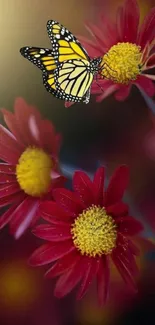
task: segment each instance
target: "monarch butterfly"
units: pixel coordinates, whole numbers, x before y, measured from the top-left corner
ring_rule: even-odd
[[[73,34],[62,25],[54,20],[49,20],[47,23],[47,28],[48,34],[52,44],[52,50],[44,48],[32,47],[24,47],[20,49],[20,53],[29,60],[42,70],[43,74],[43,81],[44,85],[48,91],[58,98],[66,101],[77,102],[81,102],[88,103],[90,99],[90,88],[94,78],[101,71],[102,67],[101,65],[102,59],[101,57],[91,59],[85,50],[80,43]]]

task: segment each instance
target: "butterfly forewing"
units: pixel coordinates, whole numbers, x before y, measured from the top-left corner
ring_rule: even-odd
[[[34,64],[39,68],[45,73],[46,72],[48,73],[56,68],[56,64],[52,54],[52,50],[43,48],[33,47],[24,47],[20,49],[20,53],[26,58]]]
[[[64,61],[76,59],[84,59],[89,61],[90,60],[88,55],[86,51],[81,45],[80,43],[72,33],[62,25],[58,22],[53,20],[49,20],[47,23],[47,28],[48,34],[51,40],[52,44],[53,51],[52,51],[54,58],[57,63],[60,63]]]

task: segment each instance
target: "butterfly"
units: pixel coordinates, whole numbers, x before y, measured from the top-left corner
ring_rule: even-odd
[[[90,99],[90,88],[95,76],[97,81],[98,74],[102,71],[102,64],[101,66],[102,58],[100,57],[91,59],[86,51],[72,33],[57,21],[53,20],[49,20],[47,23],[47,31],[52,44],[52,49],[33,47],[24,47],[20,49],[21,55],[29,60],[42,70],[43,78],[43,82],[48,92],[52,93],[57,98],[70,102],[81,102],[88,103]]]

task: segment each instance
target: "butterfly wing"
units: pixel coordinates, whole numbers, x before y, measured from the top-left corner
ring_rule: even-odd
[[[49,20],[47,23],[47,28],[48,34],[52,44],[53,49],[52,52],[54,59],[56,63],[61,63],[64,61],[76,59],[82,59],[90,61],[90,59],[86,51],[82,46],[80,43],[72,33],[62,25],[58,22],[54,20]]]
[[[55,72],[55,83],[56,87],[59,91],[59,96],[61,96],[63,100],[77,102],[84,101],[85,103],[85,97],[90,87],[93,80],[93,75],[89,69],[89,62],[85,60],[69,60],[71,61],[66,61],[60,64],[59,65]]]
[[[74,60],[69,62],[67,61],[63,62],[63,63],[58,65],[57,69],[53,72],[55,73],[50,75],[44,74],[44,84],[46,88],[49,92],[52,92],[57,98],[70,102],[83,102],[88,103],[90,98],[90,86],[93,80],[93,74],[89,71],[87,70],[87,66],[85,60],[81,61],[82,60]],[[53,93],[53,88],[54,86],[55,88],[55,93]]]
[[[44,85],[48,92],[52,93],[55,97],[58,97],[57,93],[59,92],[56,89],[54,79],[54,71],[56,67],[56,65],[52,55],[52,51],[49,49],[34,47],[24,47],[20,49],[20,53],[26,58],[42,70],[43,74],[43,81]]]
[[[56,68],[56,64],[53,57],[52,52],[52,50],[43,48],[33,47],[24,47],[20,49],[20,51],[21,55],[30,61],[43,71],[43,73],[49,73],[55,69]]]

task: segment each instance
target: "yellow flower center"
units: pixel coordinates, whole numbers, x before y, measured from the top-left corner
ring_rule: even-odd
[[[51,182],[51,169],[53,164],[51,159],[50,156],[41,149],[33,147],[28,147],[22,154],[19,159],[18,163],[16,167],[16,174],[17,180],[21,188],[25,193],[34,197],[39,197],[46,193],[47,193],[48,190]]]
[[[111,80],[114,82],[123,84],[127,84],[132,80],[136,80],[138,75],[141,73],[142,67],[142,56],[141,47],[131,43],[126,42],[128,43],[119,43],[111,47],[110,49],[103,57],[102,63],[103,67],[102,75],[106,78]]]
[[[80,251],[83,256],[85,254],[94,257],[97,255],[110,254],[114,248],[116,244],[117,233],[115,221],[112,217],[107,215],[105,209],[94,205],[87,209],[83,211],[83,213],[79,215],[72,226],[71,232],[74,244],[79,251]]]

